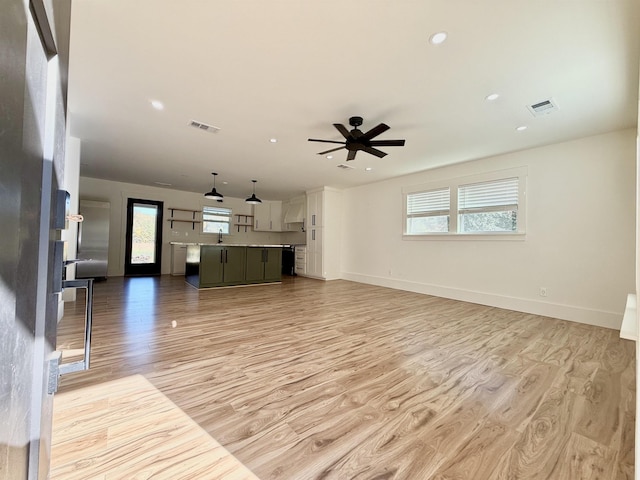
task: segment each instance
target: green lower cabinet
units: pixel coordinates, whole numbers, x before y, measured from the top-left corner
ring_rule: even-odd
[[[264,281],[264,248],[254,247],[248,247],[246,254],[246,274],[245,279],[247,283],[258,283]]]
[[[276,282],[281,281],[282,259],[282,248],[248,247],[247,250],[246,277],[245,278],[247,283],[253,283]]]
[[[200,248],[200,274],[199,287],[207,287],[221,285],[223,284],[224,274],[224,247],[206,245]]]
[[[230,285],[235,285],[244,283],[245,268],[245,247],[225,247],[219,246],[207,245],[201,247],[200,264],[200,287],[206,287]]]
[[[224,264],[224,268],[223,283],[226,285],[237,285],[245,282],[246,248],[244,247],[225,247]]]
[[[265,248],[265,262],[264,281],[269,282],[277,282],[281,281],[282,265],[282,248]]]

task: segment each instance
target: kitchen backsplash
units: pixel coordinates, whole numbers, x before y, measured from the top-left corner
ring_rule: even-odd
[[[237,227],[232,227],[232,233],[223,236],[224,243],[244,243],[267,244],[302,244],[306,243],[306,235],[303,231],[287,232],[255,232],[249,226],[244,233],[244,227],[240,227],[240,232],[237,232]],[[197,224],[195,231],[189,223],[176,223],[170,231],[170,237],[169,242],[208,243],[216,243],[218,238],[217,234],[204,234],[199,232]]]

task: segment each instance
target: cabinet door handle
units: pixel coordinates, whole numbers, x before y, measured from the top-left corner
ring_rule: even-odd
[[[265,263],[268,263],[268,255],[269,251],[266,249],[265,248],[264,253]]]
[[[228,263],[228,250],[225,250],[225,263]]]
[[[316,224],[316,216],[314,213],[312,216],[312,226],[315,226]]]
[[[315,241],[315,229],[312,229],[312,240]]]
[[[220,253],[220,263],[224,263],[223,260],[223,250],[221,250]]]

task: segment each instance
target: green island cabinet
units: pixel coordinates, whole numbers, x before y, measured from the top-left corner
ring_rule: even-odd
[[[198,288],[216,287],[281,281],[281,267],[282,249],[278,247],[219,245],[199,245],[195,244],[187,246],[187,257],[185,273],[185,278],[187,282]]]
[[[282,249],[277,247],[247,247],[247,252],[246,257],[247,261],[246,266],[246,283],[276,282],[281,280],[282,262]]]

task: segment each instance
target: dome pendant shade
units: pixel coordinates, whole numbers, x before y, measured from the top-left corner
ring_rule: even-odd
[[[251,196],[245,200],[246,203],[255,205],[256,204],[261,204],[262,202],[255,194],[255,185],[257,182],[257,180],[252,180],[253,184],[253,192]]]
[[[220,201],[224,198],[222,194],[218,193],[215,187],[215,181],[217,174],[218,173],[212,173],[213,176],[214,174],[214,183],[213,187],[211,191],[204,194],[205,197],[214,199]]]
[[[255,196],[255,194],[252,194],[251,197],[248,198],[244,201],[249,204],[261,204],[262,202],[260,199]]]

